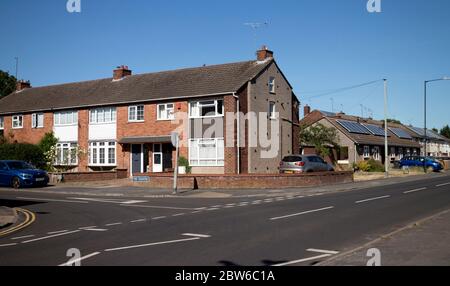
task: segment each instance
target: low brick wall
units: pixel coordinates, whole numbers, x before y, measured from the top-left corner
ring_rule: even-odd
[[[76,182],[99,181],[106,181],[110,180],[123,179],[128,177],[127,170],[119,169],[115,171],[95,172],[78,172],[56,173],[50,173],[50,182],[54,183],[61,182]]]
[[[178,181],[178,185],[180,189],[279,189],[290,188],[307,187],[345,183],[353,182],[353,172],[328,172],[324,173],[303,174],[287,175],[278,174],[270,175],[189,175],[179,176]],[[164,174],[156,175],[143,174],[141,175],[151,177],[149,182],[134,183],[134,185],[145,186],[150,188],[169,189],[173,187],[173,176]]]

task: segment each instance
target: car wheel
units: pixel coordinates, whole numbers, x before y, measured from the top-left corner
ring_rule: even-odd
[[[12,187],[15,189],[20,189],[21,185],[20,179],[18,177],[14,177],[12,180]]]

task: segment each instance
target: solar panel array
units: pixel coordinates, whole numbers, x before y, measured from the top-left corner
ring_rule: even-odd
[[[339,120],[337,122],[350,133],[363,134],[371,135],[372,134],[367,128],[360,124],[356,122]]]
[[[398,137],[402,139],[413,139],[411,135],[409,133],[402,129],[398,128],[390,128],[388,129]]]
[[[425,136],[425,133],[423,128],[413,127],[407,127],[410,129],[420,136],[423,137]],[[427,136],[430,138],[437,139],[441,139],[441,137],[437,134],[431,130],[427,130]]]
[[[382,127],[370,124],[364,124],[364,128],[365,126],[373,135],[380,136],[385,136],[385,131]]]

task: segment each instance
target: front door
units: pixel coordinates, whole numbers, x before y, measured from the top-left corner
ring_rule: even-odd
[[[163,161],[162,144],[154,144],[153,147],[153,172],[155,173],[159,173],[163,172]]]
[[[142,145],[140,144],[138,145],[132,145],[131,150],[132,148],[132,155],[131,160],[132,172],[133,174],[140,173],[144,172],[143,167],[142,160],[143,154]]]

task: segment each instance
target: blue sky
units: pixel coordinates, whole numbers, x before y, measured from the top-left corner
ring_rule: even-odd
[[[287,1],[245,0],[211,1],[95,0],[81,0],[82,13],[72,15],[66,11],[66,0],[1,0],[0,7],[3,31],[0,53],[0,69],[15,73],[15,56],[20,57],[19,78],[30,80],[34,86],[38,86],[110,77],[115,66],[123,64],[130,66],[134,73],[140,73],[253,59],[257,48],[266,43],[275,52],[275,56],[303,104],[310,104],[313,108],[331,110],[333,101],[335,110],[360,115],[362,103],[365,116],[370,108],[375,118],[383,117],[383,86],[381,82],[365,87],[334,94],[317,97],[327,91],[384,78],[389,79],[390,115],[408,124],[423,126],[423,81],[450,75],[450,0],[381,0],[383,13],[371,14],[366,11],[367,0],[297,0]],[[450,123],[450,81],[430,84],[429,95],[430,112],[429,119],[430,127],[440,127]],[[255,31],[243,23],[266,22],[270,23]]]

